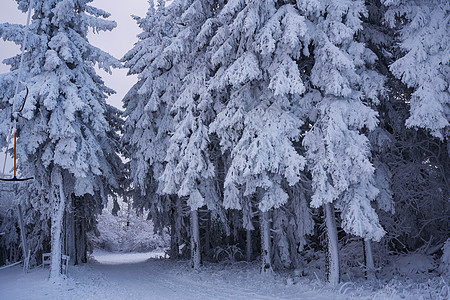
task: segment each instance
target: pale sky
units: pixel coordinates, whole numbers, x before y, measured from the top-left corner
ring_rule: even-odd
[[[89,4],[112,13],[109,19],[117,22],[117,26],[112,32],[102,32],[98,34],[91,33],[88,37],[90,42],[94,45],[107,52],[119,59],[131,48],[137,40],[136,35],[141,32],[136,23],[131,17],[131,15],[145,16],[148,9],[149,5],[147,0],[95,0]],[[126,76],[127,70],[123,69],[113,70],[113,74],[111,75],[101,71],[97,73],[102,76],[107,86],[114,89],[117,93],[108,99],[109,103],[119,108],[122,108],[121,100],[126,93],[137,80],[136,76]],[[15,0],[1,0],[0,9],[0,23],[10,22],[11,23],[26,24],[26,14],[19,11]],[[0,61],[19,53],[19,47],[13,43],[8,41],[6,42],[0,39]],[[4,73],[9,71],[8,65],[0,64],[0,73]]]
[[[148,10],[149,4],[147,0],[95,0],[89,4],[106,11],[112,14],[109,19],[117,22],[117,26],[112,32],[102,32],[98,34],[91,33],[88,37],[90,42],[94,45],[107,52],[119,59],[122,58],[125,53],[131,49],[137,40],[136,35],[141,32],[136,23],[131,17],[131,15],[144,16]],[[121,100],[126,93],[137,80],[137,76],[126,76],[127,69],[117,69],[112,71],[112,76],[102,71],[97,72],[103,79],[107,86],[115,90],[117,94],[111,96],[107,101],[111,104],[121,109],[122,105]],[[26,24],[26,14],[17,9],[17,4],[15,0],[0,0],[0,23],[10,22],[8,23]],[[20,49],[14,43],[0,39],[0,62],[21,52]],[[5,73],[9,71],[9,67],[0,63],[0,73]],[[4,154],[0,152],[0,173],[2,172],[4,159]],[[9,157],[5,173],[9,173],[12,163]]]

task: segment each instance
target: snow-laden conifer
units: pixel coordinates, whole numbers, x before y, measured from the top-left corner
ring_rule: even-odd
[[[159,178],[163,172],[170,133],[173,127],[173,116],[169,112],[178,92],[178,87],[181,83],[176,66],[173,68],[164,49],[171,44],[171,39],[178,30],[174,21],[181,11],[175,7],[166,8],[165,1],[158,1],[157,3],[151,4],[144,18],[133,16],[142,31],[138,36],[139,40],[130,51],[128,51],[122,59],[129,70],[129,74],[138,74],[138,81],[129,91],[124,98],[124,107],[125,127],[122,142],[126,150],[126,155],[130,160],[129,165],[130,177],[132,188],[133,205],[139,210],[147,209],[155,225],[155,229],[159,231],[169,223],[168,210],[178,211],[180,208],[173,208],[176,204],[167,197],[160,194],[159,189]]]
[[[213,180],[217,176],[214,164],[210,158],[210,143],[208,125],[214,116],[212,99],[206,87],[210,65],[205,57],[204,47],[207,43],[208,29],[202,30],[202,26],[208,17],[212,15],[220,3],[205,1],[175,1],[166,7],[164,2],[159,2],[156,9],[151,7],[146,18],[138,21],[144,31],[140,36],[141,41],[125,56],[126,66],[130,68],[130,73],[139,74],[139,81],[125,98],[127,131],[123,140],[130,145],[129,149],[132,158],[131,169],[134,185],[144,194],[148,191],[156,192],[160,195],[176,195],[191,211],[193,261],[195,269],[200,264],[199,243],[197,210],[205,204],[212,210],[221,209]]]
[[[450,34],[450,3],[445,0],[414,1],[394,0],[383,0],[382,2],[389,7],[385,15],[387,24],[399,30],[400,48],[405,53],[390,66],[391,73],[413,90],[410,101],[410,116],[406,121],[407,127],[418,127],[430,130],[431,134],[441,139],[448,137],[450,114],[450,64]]]
[[[325,206],[330,249],[330,275],[329,279],[332,284],[337,284],[339,280],[339,269],[337,253],[337,239],[334,221],[334,208],[341,210],[342,226],[346,232],[368,239],[379,240],[385,232],[379,224],[378,217],[371,204],[379,192],[374,183],[374,168],[370,160],[370,147],[368,139],[361,131],[372,130],[377,126],[377,114],[365,102],[370,98],[376,102],[377,88],[382,85],[382,78],[375,72],[367,69],[367,65],[374,63],[376,57],[367,47],[355,40],[355,34],[362,29],[361,16],[367,14],[363,1],[325,1],[313,2],[318,5],[309,5],[309,1],[300,1],[298,5],[310,22],[312,53],[306,52],[306,56],[314,55],[314,64],[309,75],[311,87],[305,97],[305,101],[310,101],[316,109],[309,115],[314,124],[306,134],[303,143],[307,150],[308,167],[311,172],[313,193],[311,204],[314,207]]]
[[[218,135],[223,153],[229,152],[231,156],[224,185],[224,205],[228,208],[241,209],[249,195],[256,195],[258,208],[261,212],[262,248],[263,255],[262,270],[267,271],[271,270],[270,211],[287,203],[289,198],[287,191],[282,187],[286,181],[290,187],[298,183],[306,160],[297,151],[294,144],[300,137],[304,113],[299,100],[305,89],[297,61],[301,54],[301,39],[307,39],[305,19],[293,5],[282,1],[268,2],[259,2],[229,1],[212,22],[220,24],[211,40],[211,61],[216,71],[210,82],[209,89],[220,95],[225,94],[223,107],[210,127],[210,131]]]
[[[205,21],[212,16],[217,8],[221,5],[220,1],[195,0],[191,1],[180,2],[184,10],[179,20],[183,24],[170,46],[166,50],[174,64],[177,64],[178,72],[182,77],[182,84],[179,88],[180,92],[170,111],[174,116],[174,126],[167,151],[165,170],[160,178],[164,194],[176,194],[180,197],[185,197],[191,212],[191,242],[192,266],[197,269],[200,264],[200,243],[198,219],[198,209],[205,205],[212,211],[221,210],[215,184],[217,173],[214,163],[215,158],[211,156],[211,142],[208,130],[208,126],[215,117],[214,106],[214,99],[206,86],[211,73],[211,66],[206,51],[206,46],[210,38],[213,25]]]
[[[22,174],[34,177],[34,181],[29,189],[32,205],[51,217],[51,236],[52,256],[51,279],[55,279],[59,276],[62,241],[62,222],[65,209],[73,197],[83,199],[92,205],[88,213],[93,213],[107,201],[107,197],[118,192],[122,169],[122,164],[118,154],[118,130],[121,125],[119,111],[105,102],[106,97],[114,91],[106,87],[100,77],[95,73],[94,64],[110,73],[112,67],[120,67],[120,63],[110,55],[91,45],[87,39],[88,30],[92,28],[94,32],[111,30],[116,26],[115,22],[106,20],[108,13],[88,5],[89,0],[38,0],[28,1],[18,1],[20,10],[26,11],[31,4],[33,13],[28,42],[25,46],[25,53],[22,90],[26,87],[30,90],[24,108],[18,123],[18,155],[20,159],[20,170]],[[11,72],[1,78],[3,108],[1,112],[1,135],[6,136],[9,132],[12,99],[10,89],[11,79],[17,76],[19,56],[4,60],[11,66]],[[25,29],[22,25],[1,24],[0,31],[2,38],[18,43],[22,41]]]

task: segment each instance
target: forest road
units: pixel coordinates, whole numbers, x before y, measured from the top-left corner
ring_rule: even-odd
[[[216,264],[209,264],[196,271],[189,268],[188,262],[153,258],[164,255],[160,252],[127,254],[109,253],[96,251],[94,255],[95,262],[70,267],[68,278],[56,284],[48,282],[48,268],[39,267],[26,274],[22,272],[20,266],[11,268],[6,272],[0,270],[0,299],[79,299],[83,300],[96,299],[207,299],[297,299],[348,299],[343,295],[336,293],[324,293],[320,290],[314,290],[313,286],[297,284],[288,284],[281,278],[259,274],[257,264],[237,263],[232,265]]]

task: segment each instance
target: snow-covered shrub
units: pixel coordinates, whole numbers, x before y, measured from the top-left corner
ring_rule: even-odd
[[[434,259],[428,255],[420,253],[411,253],[413,254],[403,255],[398,257],[394,262],[395,266],[395,270],[400,274],[406,276],[421,274],[427,273],[435,269],[436,269],[436,263]]]
[[[217,261],[229,263],[230,262],[235,262],[244,258],[244,256],[240,248],[236,245],[227,245],[229,246],[222,247],[218,246],[215,250],[214,257]]]
[[[443,254],[440,261],[440,268],[439,268],[442,275],[450,277],[450,237],[445,243],[443,247]]]
[[[352,238],[340,248],[340,251],[346,254],[341,256],[340,260],[341,266],[340,270],[342,275],[345,280],[349,279],[353,280],[355,278],[364,278],[364,254],[363,243],[362,239],[358,238]]]
[[[19,248],[20,244],[19,235],[17,231],[17,222],[14,217],[11,209],[4,214],[0,214],[0,233],[4,233],[0,237],[0,266],[8,263],[9,262],[14,262],[20,258],[18,257],[22,254]],[[12,261],[8,260],[12,259]]]
[[[303,259],[304,257],[303,265],[301,269],[299,268],[295,270],[295,274],[296,273],[308,276],[312,276],[321,278],[325,279],[326,273],[326,252],[322,251],[317,251],[311,248],[309,248],[301,252]]]

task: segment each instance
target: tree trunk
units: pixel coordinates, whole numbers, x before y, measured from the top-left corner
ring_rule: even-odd
[[[252,251],[252,241],[251,236],[252,238],[251,230],[246,229],[246,259],[249,263],[251,261]]]
[[[28,249],[27,245],[25,228],[23,218],[23,214],[22,209],[20,203],[18,206],[18,216],[19,224],[21,235],[22,246],[24,263],[24,271],[27,272],[28,272],[29,266],[29,260]]]
[[[74,235],[75,247],[75,255],[76,255],[73,259],[77,261],[77,264],[81,263],[81,250],[82,252],[80,239],[82,232],[82,218],[81,220],[80,216],[76,216],[74,220],[74,225],[75,231]]]
[[[51,249],[52,247],[51,257],[50,280],[55,281],[59,278],[61,274],[61,259],[62,237],[62,229],[66,198],[65,197],[62,184],[62,178],[59,183],[59,197],[53,194],[54,198],[53,209],[51,224]]]
[[[86,226],[86,218],[84,217],[80,219],[80,233],[78,239],[77,249],[78,259],[77,257],[78,263],[86,263],[87,261],[87,247]]]
[[[273,271],[271,263],[271,254],[270,249],[271,249],[270,226],[269,213],[270,212],[266,211],[265,212],[261,212],[261,236],[262,252],[261,256],[262,258],[261,273],[267,274],[272,272]]]
[[[77,259],[76,238],[76,230],[74,214],[73,210],[73,206],[71,206],[71,208],[67,210],[66,216],[67,222],[67,240],[68,238],[67,244],[68,250],[67,248],[66,253],[68,253],[70,257],[70,264],[75,265],[79,263]]]
[[[363,249],[364,247],[364,253],[366,272],[366,279],[370,280],[374,280],[376,278],[375,275],[375,269],[373,256],[371,244],[370,240],[364,240]]]
[[[199,228],[198,215],[198,210],[192,210],[191,213],[191,264],[192,268],[197,269],[199,268],[201,263],[200,246]]]
[[[340,276],[339,271],[339,266],[338,243],[337,228],[336,223],[334,209],[330,203],[325,203],[325,214],[327,230],[328,242],[328,270],[327,274],[328,280],[333,286],[337,286],[340,280],[339,277]]]
[[[209,258],[210,257],[212,256],[211,253],[212,252],[211,247],[211,215],[208,211],[207,218],[205,234],[205,238],[204,253],[205,257]]]
[[[170,238],[171,236],[170,245],[170,258],[173,259],[177,259],[179,256],[179,247],[177,235],[176,219],[177,217],[175,213],[176,213],[176,209],[173,209],[173,213],[171,217],[171,225]]]
[[[236,220],[237,218],[236,219],[237,214],[235,214],[234,221],[232,224],[233,228],[232,233],[232,244],[237,244],[239,240],[238,235],[238,230],[237,223],[238,225],[238,220]]]

